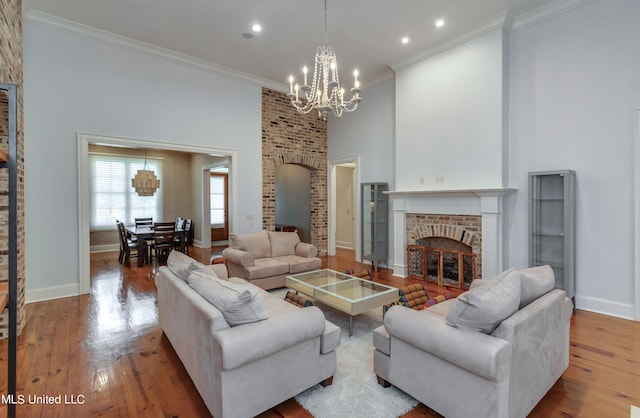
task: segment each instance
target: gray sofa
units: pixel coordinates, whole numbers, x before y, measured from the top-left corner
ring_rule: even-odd
[[[448,418],[467,417],[515,418],[526,417],[568,367],[570,319],[573,306],[563,290],[553,289],[554,276],[548,265],[524,270],[508,270],[492,280],[475,280],[468,291],[458,297],[419,311],[400,306],[392,306],[385,315],[384,325],[374,330],[374,371],[383,387],[392,384]]]
[[[230,276],[242,278],[266,290],[285,286],[285,277],[290,274],[294,274],[319,269],[322,261],[317,257],[317,248],[312,244],[300,242],[297,232],[274,232],[263,230],[255,233],[245,234],[229,234],[229,247],[223,250],[222,254],[226,261]]]
[[[239,278],[227,278],[227,271],[223,264],[206,266],[179,252],[172,251],[166,265],[160,268],[156,278],[158,301],[159,323],[212,415],[218,418],[254,416],[319,383],[329,385],[336,369],[336,349],[340,343],[340,329],[326,320],[322,312],[316,307],[299,308],[256,287]]]

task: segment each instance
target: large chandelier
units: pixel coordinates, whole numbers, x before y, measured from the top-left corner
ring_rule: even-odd
[[[330,112],[339,117],[345,112],[352,112],[358,107],[358,103],[362,100],[359,95],[360,91],[357,70],[354,71],[354,87],[350,90],[352,94],[351,99],[345,100],[344,95],[345,91],[341,86],[339,81],[337,60],[335,50],[327,44],[327,9],[326,0],[324,0],[324,45],[317,48],[312,83],[308,85],[308,68],[303,66],[304,84],[300,86],[294,83],[293,75],[289,76],[290,91],[288,95],[294,107],[301,113],[307,113],[316,108],[320,118],[326,121]],[[304,101],[299,99],[304,96]]]
[[[155,175],[154,171],[150,170],[147,165],[146,152],[145,153],[145,160],[144,165],[142,170],[137,170],[137,174],[132,178],[131,183],[132,186],[136,191],[139,196],[153,196],[155,192],[160,186],[160,181]]]

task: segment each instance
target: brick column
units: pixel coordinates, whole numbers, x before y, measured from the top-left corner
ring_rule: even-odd
[[[21,16],[22,4],[21,0],[0,0],[0,13],[2,20],[0,27],[0,82],[17,85],[18,129],[17,141],[18,169],[18,294],[18,335],[24,326],[25,314],[24,306],[25,302],[25,268],[24,255],[25,251],[24,228],[24,167],[23,74],[22,65],[23,61]],[[8,281],[8,169],[0,169],[0,281]],[[7,150],[8,146],[7,106],[6,95],[0,94],[0,148]],[[0,314],[0,338],[8,338],[8,309]]]
[[[287,164],[295,164],[307,168],[310,172],[311,183],[310,188],[311,201],[310,226],[311,243],[317,246],[320,255],[326,255],[328,246],[328,234],[327,167],[327,124],[319,118],[317,112],[313,111],[307,114],[300,114],[291,104],[286,94],[264,88],[262,88],[262,136],[263,228],[269,230],[275,230],[275,170],[278,165]]]

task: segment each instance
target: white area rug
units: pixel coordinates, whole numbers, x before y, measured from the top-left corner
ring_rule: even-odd
[[[630,405],[630,418],[640,418],[640,408],[637,407],[632,405],[631,407]]]
[[[373,369],[373,330],[382,324],[382,311],[381,307],[357,316],[353,318],[353,337],[348,336],[349,316],[325,305],[313,303],[322,310],[326,318],[342,329],[341,344],[337,351],[337,368],[332,385],[325,387],[317,385],[296,396],[297,401],[316,418],[336,418],[340,417],[359,418],[394,418],[402,415],[417,405],[418,401],[393,386],[384,388],[378,384]],[[281,294],[277,293],[279,297],[284,297],[286,290]]]

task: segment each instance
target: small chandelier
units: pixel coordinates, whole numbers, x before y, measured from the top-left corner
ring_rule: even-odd
[[[139,196],[153,196],[155,192],[160,186],[160,181],[152,170],[148,169],[146,155],[145,151],[145,160],[144,165],[142,170],[137,170],[137,174],[132,178],[131,183],[132,186],[136,191]]]
[[[339,117],[345,112],[352,112],[358,107],[358,103],[362,100],[359,95],[360,91],[357,70],[354,71],[354,86],[351,90],[352,98],[345,101],[344,90],[339,83],[337,60],[335,50],[327,44],[327,9],[326,0],[324,0],[324,34],[325,42],[323,46],[317,48],[312,82],[309,86],[307,76],[308,71],[307,67],[303,66],[304,85],[300,86],[294,83],[293,75],[289,76],[290,91],[287,97],[298,111],[305,114],[316,108],[320,118],[326,121],[330,112]],[[300,89],[306,101],[300,101]]]

